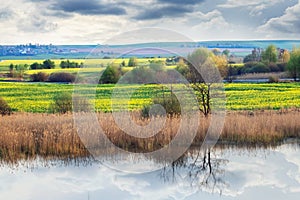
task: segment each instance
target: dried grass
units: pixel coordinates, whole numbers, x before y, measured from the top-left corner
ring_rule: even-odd
[[[78,136],[73,122],[73,118],[72,114],[59,115],[51,114],[39,114],[19,113],[9,116],[0,117],[0,160],[4,160],[8,162],[14,162],[21,159],[33,158],[40,156],[46,159],[56,157],[60,159],[68,159],[91,156],[83,144]],[[226,121],[221,135],[219,140],[219,144],[249,145],[274,145],[283,141],[288,138],[300,138],[300,110],[282,110],[280,111],[260,111],[250,112],[246,111],[238,112],[229,112],[226,117]],[[146,139],[133,137],[123,132],[116,124],[111,114],[107,113],[99,113],[98,118],[101,126],[105,132],[107,137],[117,146],[125,150],[136,152],[150,152],[161,148],[170,143],[177,133],[180,123],[180,117],[172,117],[167,119],[165,127],[157,134],[152,137]],[[210,119],[202,117],[197,135],[194,140],[192,146],[197,146],[201,145],[208,128]],[[148,124],[148,119],[142,119],[135,113],[131,116],[139,125]],[[96,140],[95,147],[102,148]],[[190,130],[185,130],[185,134],[189,134]],[[182,140],[182,145],[186,142]],[[141,131],[140,135],[144,134]]]

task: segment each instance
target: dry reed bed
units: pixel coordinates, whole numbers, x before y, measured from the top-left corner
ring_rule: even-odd
[[[226,120],[220,140],[220,141],[225,141],[225,143],[233,143],[239,145],[247,144],[248,145],[275,145],[289,138],[300,138],[300,109],[295,109],[293,110],[265,111],[247,112],[248,111],[236,112],[227,113]]]
[[[39,156],[46,158],[51,158],[56,157],[60,159],[69,159],[89,156],[89,152],[84,146],[76,132],[72,114],[61,115],[47,114],[38,114],[21,113],[8,116],[0,117],[0,160],[5,160],[9,162],[13,162],[17,160],[32,158]],[[220,135],[219,144],[250,145],[275,145],[290,137],[296,138],[300,138],[300,110],[290,110],[288,111],[281,111],[231,112],[227,113],[222,135]],[[135,152],[149,152],[166,146],[175,136],[179,127],[180,121],[180,117],[176,117],[168,118],[165,126],[159,133],[152,137],[144,139],[130,136],[123,132],[115,123],[111,114],[107,113],[102,113],[97,115],[100,123],[108,138],[117,146],[123,149]],[[202,117],[197,135],[193,142],[192,146],[199,146],[202,142],[208,128],[210,119]],[[148,124],[147,120],[140,119],[137,115],[133,115],[134,120],[140,124]],[[94,148],[101,148],[99,141],[92,139],[90,141],[95,141]],[[184,134],[188,134],[192,131],[187,129]],[[182,145],[186,142],[182,140]]]

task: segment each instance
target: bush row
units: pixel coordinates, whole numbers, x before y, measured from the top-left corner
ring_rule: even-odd
[[[43,72],[40,72],[36,74],[32,74],[30,78],[31,78],[31,81],[36,82],[64,82],[71,83],[75,81],[76,77],[75,75],[70,73],[64,72],[53,73],[49,75]]]
[[[245,63],[244,66],[233,66],[229,65],[228,71],[228,75],[240,75],[248,73],[259,73],[278,72],[282,72],[286,71],[286,63],[272,63],[266,64],[262,62],[247,62],[249,63]]]

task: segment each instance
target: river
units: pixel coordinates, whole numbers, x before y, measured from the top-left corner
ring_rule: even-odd
[[[263,148],[217,147],[211,150],[210,169],[207,164],[203,169],[203,153],[196,149],[185,155],[182,159],[170,166],[166,166],[162,169],[145,173],[130,173],[111,169],[107,163],[86,159],[79,161],[62,161],[58,160],[46,161],[39,159],[28,161],[20,161],[16,164],[1,163],[0,172],[0,197],[4,200],[39,200],[62,199],[66,200],[121,199],[153,200],[158,199],[183,199],[192,200],[207,199],[214,200],[241,199],[245,200],[250,199],[294,200],[299,199],[300,193],[300,144],[294,141],[275,147]],[[141,161],[148,165],[149,161]]]

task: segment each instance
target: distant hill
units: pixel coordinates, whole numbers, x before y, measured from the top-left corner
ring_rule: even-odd
[[[211,49],[217,48],[221,50],[221,51],[227,49],[233,54],[237,56],[244,56],[250,53],[255,48],[266,48],[268,45],[273,44],[279,48],[291,50],[295,46],[300,47],[300,40],[257,40],[255,41],[214,41],[192,42],[176,42],[154,43],[135,44],[113,45],[34,45],[30,44],[26,45],[0,45],[0,59],[4,60],[13,59],[43,59],[78,58],[105,58],[128,57],[132,56],[143,57],[168,57],[176,55],[185,56],[197,48],[203,47]]]

